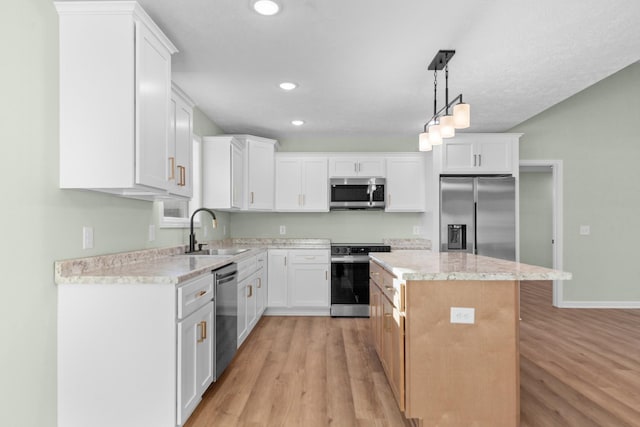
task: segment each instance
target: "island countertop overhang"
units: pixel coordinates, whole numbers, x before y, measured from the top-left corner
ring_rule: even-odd
[[[406,250],[387,253],[370,253],[370,258],[399,279],[407,281],[453,281],[460,280],[469,281],[476,280],[480,281],[547,280],[568,280],[572,278],[572,273],[510,261],[465,253],[453,252],[438,253],[425,250]]]

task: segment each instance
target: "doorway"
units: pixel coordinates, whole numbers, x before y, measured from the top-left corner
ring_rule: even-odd
[[[520,262],[562,270],[562,160],[521,160],[519,169],[520,189]],[[563,307],[562,281],[554,281],[552,304],[557,307]]]

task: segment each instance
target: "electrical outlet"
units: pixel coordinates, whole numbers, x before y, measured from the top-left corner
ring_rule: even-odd
[[[285,235],[286,233],[286,226],[284,225],[280,225],[279,230],[280,235]]]
[[[450,307],[450,323],[467,324],[475,324],[475,308],[455,307]]]
[[[413,227],[413,235],[421,235],[421,232],[422,234],[421,226],[415,225]]]
[[[155,225],[151,224],[150,224],[148,228],[148,241],[151,242],[155,241]]]
[[[590,226],[588,225],[581,225],[579,231],[580,235],[590,235]]]
[[[94,245],[94,239],[93,228],[89,226],[83,226],[82,230],[83,236],[83,246],[82,244],[83,249],[92,249]]]

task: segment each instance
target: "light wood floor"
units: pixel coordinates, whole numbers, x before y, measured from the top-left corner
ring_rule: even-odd
[[[640,310],[580,309],[558,309],[551,306],[551,282],[524,282],[521,287],[522,291],[520,335],[521,369],[521,427],[556,426],[579,427],[602,426],[610,427],[640,426]]]
[[[405,427],[410,425],[398,410],[370,339],[368,319],[338,319],[318,317],[263,317],[220,380],[210,388],[185,427],[278,426],[380,426]],[[551,282],[523,282],[522,288],[521,357],[521,427],[574,427],[602,426],[611,427],[640,426],[640,310],[606,310],[554,309],[551,305]]]

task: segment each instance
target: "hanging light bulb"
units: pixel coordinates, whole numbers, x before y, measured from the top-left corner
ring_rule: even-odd
[[[435,124],[428,127],[429,134],[429,140],[432,145],[438,145],[442,144],[442,138],[440,126],[439,124]]]
[[[454,125],[456,129],[464,129],[470,127],[470,105],[466,103],[459,103],[453,107],[453,113]]]
[[[455,136],[454,117],[450,115],[446,115],[441,117],[439,122],[440,124],[440,130],[442,138],[450,138]]]
[[[429,134],[428,132],[424,132],[419,135],[419,151],[424,151],[422,152],[431,151],[432,149],[432,145],[429,139]]]

